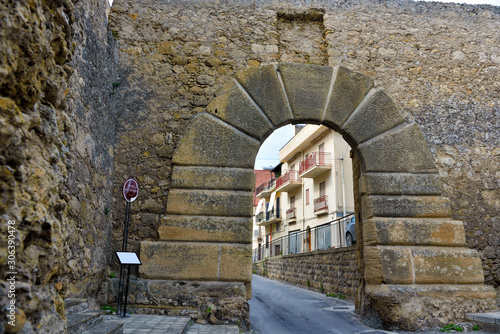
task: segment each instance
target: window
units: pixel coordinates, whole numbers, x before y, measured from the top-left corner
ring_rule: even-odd
[[[276,223],[276,228],[275,232],[279,232],[280,228],[280,223],[278,223],[280,222]]]
[[[269,239],[270,235],[268,233],[266,236],[266,240],[265,247],[266,249],[269,248]]]
[[[293,197],[290,197],[290,208],[295,208],[295,196],[291,196]]]
[[[306,204],[307,206],[310,202],[309,193],[309,189],[306,189]]]
[[[291,165],[289,170],[292,171],[296,170],[295,169],[295,164],[293,164]]]
[[[272,209],[277,211],[275,211],[276,213],[276,218],[280,218],[280,197],[276,197],[276,198],[275,208]]]
[[[325,181],[324,181],[319,184],[320,197],[325,196],[326,194],[326,185]]]

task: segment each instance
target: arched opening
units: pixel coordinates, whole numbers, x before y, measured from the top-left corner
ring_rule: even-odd
[[[247,299],[251,298],[251,281],[252,195],[254,184],[253,166],[259,146],[274,129],[286,124],[309,123],[326,125],[341,134],[353,149],[354,192],[356,219],[359,223],[356,234],[361,280],[356,299],[356,307],[363,317],[376,319],[386,326],[413,329],[440,324],[443,317],[430,316],[437,304],[447,319],[460,319],[468,308],[486,309],[495,296],[493,288],[485,286],[478,253],[466,248],[463,222],[452,221],[449,201],[441,196],[441,184],[431,153],[417,125],[406,122],[388,96],[381,90],[373,88],[373,79],[345,68],[283,63],[241,71],[220,91],[205,112],[192,119],[179,144],[173,159],[172,186],[168,197],[167,214],[159,231],[160,241],[141,242],[141,276],[152,279],[211,281],[222,292],[229,283],[241,287],[231,294]],[[240,316],[245,318],[245,301],[240,299]],[[230,310],[221,316],[230,318]]]

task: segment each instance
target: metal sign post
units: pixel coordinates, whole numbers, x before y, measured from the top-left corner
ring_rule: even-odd
[[[133,252],[116,252],[119,261],[122,269],[127,265],[127,279],[126,283],[125,296],[123,306],[123,312],[121,308],[123,297],[123,290],[118,296],[119,303],[119,307],[117,311],[117,315],[126,316],[126,311],[128,296],[129,285],[130,273],[130,265],[140,265],[142,264],[137,256],[137,254]],[[120,279],[121,281],[122,277],[121,275]],[[122,285],[122,291],[123,287]]]
[[[130,213],[131,203],[137,198],[139,189],[137,182],[134,179],[130,178],[123,184],[123,195],[127,203],[126,205],[126,209],[123,235],[122,252],[127,252],[128,235],[129,229]],[[125,282],[125,266],[121,263],[120,272],[119,288],[118,305],[118,314],[121,313],[123,290]],[[130,274],[130,266],[128,266],[128,277]],[[128,282],[127,284],[127,296],[128,294]],[[121,262],[120,257],[119,258],[120,262]]]

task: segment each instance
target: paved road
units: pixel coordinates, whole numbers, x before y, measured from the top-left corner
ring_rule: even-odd
[[[362,324],[354,310],[354,302],[328,297],[322,294],[258,276],[253,274],[252,287],[252,298],[249,302],[251,331],[246,333],[267,334],[330,334],[413,334],[416,332],[400,331],[387,331],[370,328]],[[477,334],[488,334],[492,333],[482,329],[478,331],[472,331],[472,323],[461,323],[462,326],[467,326],[469,332]],[[438,329],[425,331],[425,334],[442,334]]]
[[[354,312],[354,304],[349,301],[328,297],[322,294],[254,275],[252,282],[252,298],[249,302],[250,306],[250,316],[251,330],[258,334],[288,334],[292,333],[323,334],[331,333],[336,334],[373,333],[389,333],[384,331],[375,330],[364,325],[360,322],[358,317]]]

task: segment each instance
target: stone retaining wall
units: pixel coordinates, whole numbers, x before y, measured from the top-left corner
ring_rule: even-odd
[[[345,295],[349,299],[354,299],[361,278],[361,274],[357,264],[356,250],[354,246],[349,247],[323,250],[300,254],[293,254],[267,259],[253,263],[253,272],[258,275],[285,282],[304,288],[306,288],[323,293],[331,293]]]

